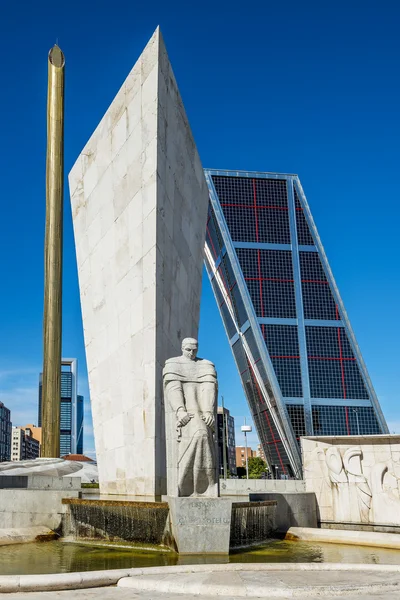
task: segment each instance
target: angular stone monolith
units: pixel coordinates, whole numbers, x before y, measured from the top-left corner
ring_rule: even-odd
[[[101,492],[157,497],[166,491],[165,441],[162,384],[162,368],[167,358],[178,355],[183,336],[197,336],[208,194],[201,164],[161,35],[157,29],[75,164],[69,177],[87,362]]]

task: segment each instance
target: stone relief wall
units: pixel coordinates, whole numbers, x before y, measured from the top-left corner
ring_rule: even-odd
[[[306,491],[316,493],[321,521],[348,522],[364,524],[400,525],[400,436],[395,435],[369,436],[316,437],[302,438],[302,448]]]

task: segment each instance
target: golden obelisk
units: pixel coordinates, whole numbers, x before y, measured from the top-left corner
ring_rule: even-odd
[[[60,456],[60,405],[61,383],[61,340],[62,318],[62,264],[63,218],[64,150],[64,71],[65,59],[61,50],[56,44],[50,51],[48,57],[47,137],[46,182],[46,220],[45,243],[45,273],[43,343],[42,417],[42,443],[41,456],[45,458],[56,458]]]

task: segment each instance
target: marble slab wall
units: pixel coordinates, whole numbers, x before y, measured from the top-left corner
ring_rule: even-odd
[[[400,435],[378,435],[374,436],[303,437],[302,442],[304,476],[307,492],[312,492],[316,494],[321,521],[329,521],[339,523],[349,523],[400,526]]]
[[[157,29],[77,160],[69,177],[86,353],[101,493],[158,496],[166,491],[166,459],[164,414],[161,373],[165,359],[179,354],[182,337],[197,337],[208,195],[201,163],[161,35]]]

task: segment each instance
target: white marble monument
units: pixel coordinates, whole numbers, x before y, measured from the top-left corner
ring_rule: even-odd
[[[183,334],[197,335],[208,196],[202,167],[161,35],[157,29],[76,162],[69,176],[86,352],[101,492],[156,497],[166,492],[165,432],[163,402],[162,369],[166,359],[179,353]]]
[[[327,522],[379,526],[400,526],[400,435],[371,435],[365,436],[310,437],[302,437],[302,446],[306,491],[316,493],[321,522]]]

